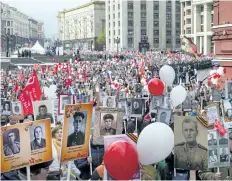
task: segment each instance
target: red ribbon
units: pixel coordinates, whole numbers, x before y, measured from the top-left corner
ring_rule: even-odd
[[[220,122],[221,121],[216,120],[215,122],[215,126],[222,137],[223,136],[224,136],[227,132],[225,128],[224,128]]]

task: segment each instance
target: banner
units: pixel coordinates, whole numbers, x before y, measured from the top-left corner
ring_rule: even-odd
[[[20,101],[21,101],[23,107],[23,111],[24,115],[33,114],[33,109],[32,102],[28,93],[25,89],[21,92],[21,93],[18,99]]]

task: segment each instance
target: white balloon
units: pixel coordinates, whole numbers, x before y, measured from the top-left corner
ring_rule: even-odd
[[[170,98],[173,106],[175,107],[183,103],[186,98],[187,94],[186,90],[185,89],[185,88],[180,85],[177,86],[172,89],[172,90],[170,94]]]
[[[48,88],[49,87],[44,87],[44,93],[47,98],[48,96],[48,99],[56,99],[57,97],[56,92],[57,86],[56,85],[52,85]]]
[[[172,150],[173,150],[174,144],[174,134],[171,128],[166,124],[160,122],[156,122],[149,125],[144,128],[139,136],[137,144],[137,150],[139,158],[140,163],[143,165],[148,165],[160,162],[161,161],[168,157]]]
[[[174,69],[170,66],[169,65],[166,65],[162,66],[159,72],[160,79],[168,85],[170,86],[172,85],[175,78],[175,73]]]

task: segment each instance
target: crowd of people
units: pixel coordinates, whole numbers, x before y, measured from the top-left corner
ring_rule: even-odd
[[[53,160],[48,162],[35,165],[30,167],[31,173],[31,180],[66,180],[68,176],[68,164],[64,163],[60,163],[62,134],[63,128],[63,117],[56,112],[55,119],[48,113],[46,106],[40,106],[38,111],[39,115],[31,114],[23,115],[21,119],[15,120],[11,109],[10,102],[16,102],[22,91],[28,83],[32,72],[36,71],[42,93],[41,100],[50,99],[50,96],[54,97],[64,94],[73,95],[81,102],[89,103],[93,104],[93,114],[95,113],[95,108],[103,104],[101,98],[101,93],[111,96],[116,96],[116,102],[118,102],[119,97],[119,92],[123,90],[127,94],[127,98],[140,98],[147,96],[146,108],[142,116],[136,118],[125,115],[123,121],[125,125],[121,134],[130,133],[136,133],[139,135],[146,126],[157,121],[157,112],[151,110],[152,96],[148,94],[147,84],[154,77],[159,78],[159,70],[163,65],[168,64],[173,67],[176,73],[174,84],[181,84],[189,91],[195,92],[190,101],[190,111],[183,110],[176,112],[177,108],[173,110],[172,115],[193,116],[201,116],[205,112],[204,108],[210,102],[212,102],[212,93],[214,88],[208,86],[201,80],[197,80],[197,70],[201,67],[202,69],[212,67],[211,62],[209,57],[196,63],[192,57],[190,61],[185,55],[173,58],[163,53],[149,52],[145,55],[135,52],[122,52],[121,55],[113,55],[107,56],[101,52],[102,57],[98,57],[98,61],[79,61],[80,59],[58,63],[52,66],[43,65],[25,66],[11,69],[1,70],[1,126],[8,126],[16,124],[48,118],[56,125],[51,129],[52,137],[52,150]],[[71,180],[103,180],[104,170],[104,164],[103,159],[105,150],[103,145],[97,145],[93,143],[93,138],[91,138],[90,151],[92,155],[86,158],[72,161],[70,177]],[[189,170],[174,170],[174,151],[166,159],[154,165],[141,166],[141,180],[156,180],[189,179],[190,175]],[[200,180],[232,180],[232,166],[230,168],[221,169],[219,173],[216,169],[197,170],[196,174],[196,178]],[[1,174],[1,180],[26,180],[26,167]],[[106,127],[100,131],[102,135],[116,135],[116,130],[111,127],[112,115],[106,114],[103,119],[105,122]],[[67,147],[75,145],[82,145],[85,135],[74,133],[68,137]],[[11,144],[3,148],[5,155],[9,155],[12,152],[17,154],[18,144],[15,140],[15,135],[12,133],[9,138]],[[78,122],[80,122],[84,115],[78,112],[74,117],[74,125],[78,131]],[[39,145],[35,137],[35,141],[31,143],[31,150],[44,146],[45,141],[41,140]],[[56,86],[56,90],[53,95],[45,90],[52,86]],[[132,102],[134,109],[132,112],[138,112],[139,102]],[[232,130],[229,134],[230,146],[230,155],[232,152]],[[113,107],[113,101],[108,99],[106,102],[106,107]],[[168,97],[163,101],[167,108],[171,107]],[[90,100],[82,100],[89,95],[89,90],[92,90],[93,94]],[[38,127],[35,130],[35,135],[40,134],[42,128]],[[173,120],[169,120],[169,126],[174,130],[174,125]],[[92,122],[92,128],[94,126],[97,116],[93,115]],[[167,87],[166,95],[169,95],[172,87]],[[167,115],[161,113],[160,117],[165,121]],[[184,149],[183,145],[180,145],[178,155]],[[25,52],[23,57],[30,56],[30,52]],[[81,56],[88,54],[90,52],[80,52]],[[100,54],[92,51],[92,56]],[[223,91],[218,91],[222,98]],[[213,152],[209,159],[214,159]],[[142,87],[134,87],[140,85]],[[147,95],[143,95],[145,91]],[[155,105],[152,109],[156,109]],[[201,151],[205,151],[203,147]],[[232,157],[230,157],[231,161],[232,165]]]

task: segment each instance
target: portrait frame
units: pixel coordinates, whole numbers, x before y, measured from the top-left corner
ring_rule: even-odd
[[[232,99],[232,81],[226,81],[225,84],[225,98],[228,99]]]
[[[96,145],[104,145],[104,137],[100,135],[100,129],[101,129],[100,125],[102,121],[101,118],[101,114],[110,114],[117,115],[117,120],[114,120],[115,123],[116,121],[116,133],[115,135],[121,134],[123,129],[123,122],[122,124],[124,113],[124,109],[120,108],[109,108],[99,107],[95,109],[96,119],[94,127],[93,138],[93,144]]]
[[[172,109],[160,108],[158,108],[157,115],[157,121],[155,122],[160,122],[164,123],[168,125],[170,124],[172,116]],[[161,121],[160,118],[160,117],[162,113],[166,113],[167,117],[166,117],[165,121]]]
[[[23,113],[22,105],[20,101],[15,101],[17,102],[13,102],[11,103],[12,109],[12,113],[16,115],[22,115]],[[19,107],[19,111],[17,113],[15,110],[15,106],[18,106]]]
[[[212,101],[215,102],[220,102],[221,98],[221,90],[218,90],[214,88],[213,90],[212,88]]]
[[[65,98],[69,98],[71,102],[70,105],[73,104],[74,104],[74,97],[72,94],[71,96],[67,94],[60,94],[59,97],[59,102],[58,113],[59,115],[63,115],[65,110],[65,106],[63,104],[63,99]],[[67,105],[69,105],[68,103]]]
[[[139,98],[131,98],[131,107],[130,105],[129,109],[130,107],[131,117],[140,117],[144,114],[145,108],[145,99]],[[134,107],[134,103],[137,102],[138,102],[139,108],[137,108],[138,110],[136,111]],[[137,112],[139,111],[139,113],[135,113]]]
[[[3,136],[4,132],[9,131],[7,130],[17,129],[19,130],[20,144],[20,151],[16,156],[14,155],[5,156],[3,150],[1,153],[1,173],[7,172],[13,170],[14,170],[28,166],[31,166],[36,164],[45,162],[49,161],[53,159],[52,154],[52,140],[51,129],[50,120],[38,120],[40,121],[33,122],[29,122],[3,127],[1,128],[0,137],[0,144],[3,145]],[[31,151],[30,138],[30,127],[35,125],[40,125],[42,124],[46,125],[45,126],[45,130],[44,134],[47,142],[46,147],[42,149]]]
[[[126,92],[124,91],[119,91],[119,97],[118,95],[119,100],[127,98],[126,97]]]
[[[186,112],[192,111],[192,100],[190,95],[188,94],[185,100],[182,104],[182,110],[184,111],[188,111]]]
[[[40,120],[47,119],[50,117],[53,119],[50,119],[51,123],[51,126],[54,127],[55,125],[54,107],[54,105],[52,101],[53,100],[42,100],[40,101],[35,101],[32,103],[33,105],[34,120],[37,120],[35,121]],[[45,106],[47,110],[47,113],[46,113],[48,117],[48,118],[44,118],[38,119],[39,115],[39,110],[40,106]]]
[[[151,96],[150,111],[151,112],[157,113],[157,109],[163,104],[163,96]],[[155,104],[156,101],[156,106]]]
[[[220,120],[220,115],[219,104],[217,103],[213,103],[205,107],[207,118],[209,126],[210,125],[214,124],[216,120]],[[213,120],[214,118],[214,122]]]
[[[89,149],[89,145],[91,129],[92,119],[92,109],[93,105],[91,104],[75,104],[70,105],[66,105],[65,108],[64,118],[63,131],[62,143],[61,156],[61,163],[74,160],[86,158],[88,157]],[[87,112],[86,114],[84,136],[84,144],[79,144],[72,146],[68,146],[68,138],[70,135],[70,130],[69,130],[71,122],[73,118],[73,115],[77,112]]]
[[[6,100],[3,102],[3,106],[2,115],[10,116],[12,113],[12,108],[11,101],[10,100]],[[8,111],[3,109],[5,109],[5,105],[8,104],[9,106],[9,110]]]
[[[222,101],[222,107],[223,119],[224,117],[223,121],[225,128],[228,129],[230,128],[231,130],[232,126],[232,116],[229,117],[228,112],[229,109],[232,113],[232,99],[225,99],[223,100]]]
[[[208,159],[208,149],[207,128],[203,126],[203,124],[198,121],[197,117],[176,116],[174,116],[174,145],[175,143],[174,150],[174,168],[189,170],[204,170],[208,168],[207,157]],[[197,145],[196,155],[200,155],[200,158],[196,158],[196,160],[192,160],[190,161],[195,163],[191,164],[188,160],[187,154],[189,154],[184,151],[184,149],[186,145],[187,139],[190,139],[189,141],[195,141],[197,142],[196,147]],[[186,134],[185,138],[184,131],[182,131],[186,129],[195,128],[195,124],[197,125],[194,137],[188,138]],[[183,130],[183,125],[185,127]]]
[[[104,99],[103,103],[103,107],[108,108],[116,108],[116,97],[114,96],[105,96]],[[107,102],[109,99],[109,98],[113,101],[112,106],[113,107],[108,107]]]

